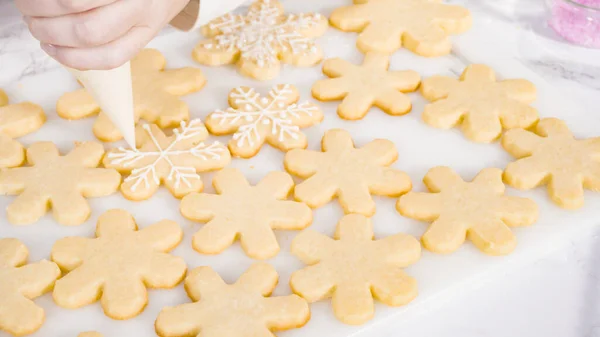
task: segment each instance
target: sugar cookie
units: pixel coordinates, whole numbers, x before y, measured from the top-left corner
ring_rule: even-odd
[[[411,302],[417,295],[416,281],[401,269],[414,263],[420,258],[421,250],[418,240],[409,235],[399,234],[375,241],[371,221],[363,215],[351,214],[342,218],[337,227],[335,240],[315,231],[307,230],[298,235],[293,241],[291,249],[292,253],[309,266],[293,273],[290,280],[290,285],[293,291],[312,303],[332,296],[332,306],[336,318],[346,324],[357,325],[363,324],[373,318],[375,312],[373,298],[391,306],[400,306]]]
[[[202,28],[202,32],[208,39],[201,42],[197,45],[193,52],[194,59],[202,64],[214,66],[237,63],[242,74],[258,80],[267,80],[275,78],[279,73],[282,63],[288,63],[297,66],[311,66],[321,61],[322,57],[322,51],[314,42],[314,38],[324,34],[328,26],[327,19],[319,14],[296,14],[284,15],[283,7],[278,0],[257,0],[251,5],[247,15],[239,15],[227,14],[212,21]]]
[[[424,181],[431,193],[410,192],[400,198],[397,204],[398,211],[404,216],[424,221],[432,222],[422,239],[423,246],[430,251],[443,254],[452,253],[462,245],[467,237],[483,252],[492,255],[506,255],[513,251],[518,241],[509,228],[532,225],[538,218],[538,208],[534,201],[524,198],[504,195],[505,187],[502,181],[502,170],[493,168],[483,169],[472,182],[466,182],[449,167],[435,167],[426,174]]]
[[[121,186],[121,191],[127,199],[139,201],[150,198],[157,190],[161,183],[165,185],[175,197],[180,198],[192,192],[198,192],[202,190],[203,186],[199,173],[223,168],[230,163],[231,159],[228,149],[217,141],[208,145],[204,142],[208,136],[208,132],[200,120],[196,119],[187,123],[182,121],[180,129],[175,129],[172,136],[167,136],[158,126],[146,124],[137,128],[136,136],[138,149],[134,150],[122,148],[116,149],[108,152],[103,161],[105,167],[116,169],[121,172],[129,174]]]
[[[39,106],[35,104],[27,102],[9,105],[8,96],[0,89],[0,168],[14,167],[19,166],[24,162],[25,158],[23,146],[14,139],[31,133],[41,128],[45,121],[45,115],[43,109]]]
[[[576,139],[563,121],[553,118],[547,118],[540,121],[536,127],[535,133],[520,129],[508,130],[501,141],[505,150],[519,160],[507,165],[504,175],[505,182],[513,187],[526,190],[534,188],[543,184],[547,184],[550,197],[559,206],[569,209],[574,209],[584,206],[584,188],[600,193],[600,136],[581,140]]]
[[[210,114],[204,122],[211,133],[217,135],[234,134],[229,143],[229,148],[233,156],[248,158],[255,156],[265,142],[283,151],[287,151],[296,148],[304,148],[308,145],[306,137],[299,129],[309,127],[322,121],[323,113],[317,106],[309,102],[298,103],[299,97],[298,91],[293,85],[275,85],[265,97],[261,97],[254,89],[246,87],[235,88],[230,93],[228,99],[231,107],[225,110],[219,110]]]
[[[51,257],[68,274],[56,282],[53,294],[54,301],[61,307],[73,309],[82,307],[100,300],[105,313],[109,317],[120,320],[132,318],[142,312],[148,301],[146,288],[173,288],[184,279],[187,268],[184,259],[167,254],[181,242],[184,233],[177,223],[165,220],[139,230],[132,216],[124,210],[110,210],[99,217],[96,229],[97,238],[69,237],[58,240],[52,248]]]
[[[414,71],[388,71],[389,65],[389,56],[376,53],[367,53],[362,65],[358,66],[339,58],[330,59],[325,61],[323,67],[323,74],[333,78],[317,81],[312,88],[312,96],[322,101],[343,100],[336,111],[341,118],[351,120],[362,119],[373,105],[377,106],[390,115],[402,115],[408,113],[412,107],[410,98],[403,93],[415,91],[420,83],[420,75]]]
[[[224,282],[218,274],[209,267],[200,267],[191,271],[185,282],[185,289],[194,303],[189,303],[163,309],[156,320],[155,325],[157,334],[162,337],[178,337],[193,336],[214,337],[267,336],[275,337],[271,331],[278,330],[287,330],[304,326],[310,318],[310,310],[307,302],[303,299],[296,295],[292,295],[276,297],[267,297],[272,293],[278,282],[278,275],[275,269],[268,264],[256,263],[249,268],[238,280],[235,284],[229,285]]]
[[[89,331],[87,332],[83,332],[78,335],[78,337],[103,337],[103,335],[101,333],[93,331]]]
[[[326,132],[322,140],[322,152],[306,150],[293,150],[287,153],[284,160],[284,164],[287,171],[306,180],[295,187],[295,199],[304,202],[314,208],[319,207],[327,203],[337,196],[343,208],[346,213],[357,213],[367,216],[372,216],[375,212],[375,204],[371,194],[393,197],[406,193],[412,188],[410,177],[402,171],[388,167],[397,160],[398,154],[392,142],[384,139],[378,139],[371,142],[359,149],[355,148],[351,136],[347,131],[340,129],[333,129]]]
[[[535,124],[538,120],[537,110],[529,105],[536,99],[536,87],[530,82],[523,79],[517,79],[497,81],[493,70],[485,65],[470,65],[465,70],[459,80],[443,76],[436,76],[423,80],[421,87],[421,92],[426,99],[435,102],[426,105],[422,115],[425,122],[435,128],[449,129],[460,124],[466,137],[475,142],[489,143],[495,140],[502,134],[502,129],[521,128],[527,128]]]
[[[50,142],[37,142],[27,149],[27,161],[31,166],[7,169],[0,171],[0,194],[19,195],[15,201],[7,207],[7,215],[9,222],[18,225],[31,224],[40,219],[51,206],[54,218],[59,223],[65,225],[79,225],[86,221],[90,215],[91,211],[86,198],[106,196],[116,192],[121,182],[121,175],[115,169],[97,168],[104,154],[104,149],[101,143],[93,142],[87,142],[77,143],[72,151],[66,155],[61,156],[56,146]]]
[[[35,332],[41,327],[45,319],[45,314],[43,308],[36,305],[32,300],[51,290],[56,280],[61,274],[60,270],[56,264],[45,260],[35,263],[27,264],[28,251],[25,245],[16,239],[8,238],[1,238],[0,243],[0,331],[4,331],[16,336],[21,336]]]
[[[181,122],[189,119],[189,110],[187,104],[178,97],[198,91],[204,86],[206,81],[200,69],[188,67],[169,70],[165,70],[166,60],[158,50],[150,49],[143,49],[131,62],[132,78],[136,124],[141,119],[158,125],[162,128],[175,127]],[[123,138],[120,133],[106,116],[100,112],[100,108],[91,95],[84,88],[64,95],[57,101],[57,112],[61,117],[72,120],[82,119],[100,113],[93,127],[93,131],[97,138],[106,142],[116,141]]]
[[[446,55],[450,53],[452,46],[448,35],[466,32],[471,26],[471,15],[467,9],[459,6],[443,4],[441,0],[354,0],[354,5],[346,6],[334,10],[330,17],[331,24],[341,30],[352,32],[360,32],[357,42],[357,47],[364,52],[375,51],[385,53],[394,52],[403,46],[416,54],[429,57]]]
[[[302,230],[311,224],[312,216],[311,209],[303,203],[285,200],[295,184],[292,179],[287,173],[274,171],[266,175],[264,179],[255,186],[251,186],[239,169],[223,169],[215,175],[213,182],[217,195],[204,193],[200,194],[193,193],[183,198],[181,205],[181,212],[186,218],[207,223],[193,238],[193,247],[202,254],[219,254],[228,247],[239,237],[242,247],[248,256],[258,259],[267,259],[275,256],[279,251],[279,245],[273,232],[274,229],[289,230]]]

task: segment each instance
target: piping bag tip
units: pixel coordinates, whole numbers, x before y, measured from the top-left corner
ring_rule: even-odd
[[[111,121],[131,148],[136,149],[135,134],[135,122],[133,96],[131,69],[130,63],[128,62],[117,68],[109,70],[95,70],[81,71],[67,68],[74,74],[99,105],[102,111]]]

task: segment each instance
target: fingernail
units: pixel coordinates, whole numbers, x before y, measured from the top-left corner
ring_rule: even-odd
[[[43,43],[42,42],[41,47],[47,54],[51,56],[55,56],[57,52],[56,47],[50,44]]]

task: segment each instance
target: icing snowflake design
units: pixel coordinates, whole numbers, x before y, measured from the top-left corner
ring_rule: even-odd
[[[241,87],[233,89],[229,96],[230,108],[212,113],[206,120],[206,124],[212,134],[228,134],[233,133],[232,139],[229,143],[229,147],[233,154],[242,157],[250,157],[256,154],[265,141],[278,148],[285,151],[295,148],[305,148],[307,143],[306,137],[299,129],[313,125],[323,120],[323,115],[320,109],[310,102],[297,103],[299,96],[297,89],[291,85],[277,85],[270,91],[266,97],[262,97],[251,88]]]
[[[207,144],[203,141],[208,136],[208,132],[200,120],[196,119],[189,122],[181,122],[181,129],[175,129],[172,136],[168,137],[155,125],[143,125],[138,132],[144,134],[146,138],[138,149],[130,149],[120,148],[116,151],[110,152],[107,156],[106,165],[122,171],[129,171],[130,175],[125,179],[122,188],[123,193],[135,199],[143,199],[152,195],[163,180],[173,194],[180,197],[194,191],[199,191],[203,186],[198,172],[207,171],[222,168],[230,162],[230,155],[226,148],[218,142]],[[144,196],[135,196],[136,192]]]
[[[215,65],[235,62],[238,57],[245,61],[249,62],[251,66],[264,70],[273,66],[278,66],[280,58],[285,62],[300,65],[313,65],[320,61],[322,57],[320,49],[314,44],[313,37],[322,35],[327,27],[327,20],[321,15],[317,13],[284,15],[282,6],[277,0],[258,0],[251,6],[247,15],[236,15],[228,14],[214,20],[204,27],[203,33],[211,39],[199,43],[194,53],[197,60],[202,63]],[[255,78],[274,77],[277,71],[267,75],[254,73],[242,65],[242,71]],[[217,56],[218,62],[213,58]]]

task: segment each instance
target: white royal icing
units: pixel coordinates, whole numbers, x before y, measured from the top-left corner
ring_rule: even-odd
[[[264,0],[258,6],[252,7],[246,16],[227,14],[209,24],[210,29],[219,30],[221,34],[215,37],[216,43],[209,43],[204,45],[205,48],[232,51],[238,48],[241,52],[241,58],[255,62],[260,67],[277,63],[278,59],[278,50],[290,51],[294,54],[313,54],[319,52],[312,40],[303,36],[300,31],[317,25],[321,19],[320,14],[291,14],[287,16],[282,15],[275,0]]]
[[[185,154],[192,155],[203,160],[218,160],[222,157],[219,155],[225,151],[224,147],[217,141],[207,146],[203,141],[188,150],[171,150],[179,142],[202,134],[205,128],[198,118],[187,123],[182,121],[180,130],[174,130],[175,140],[163,150],[153,134],[149,125],[144,125],[143,127],[158,150],[158,151],[141,152],[137,149],[131,149],[119,148],[119,152],[112,152],[107,155],[113,165],[122,165],[126,167],[131,166],[143,158],[155,156],[156,158],[152,163],[144,167],[133,169],[124,182],[135,181],[130,190],[135,191],[142,182],[147,189],[149,186],[149,179],[152,179],[159,186],[160,180],[156,172],[156,166],[163,160],[168,163],[171,169],[167,179],[170,180],[175,180],[175,188],[179,188],[183,182],[187,187],[191,187],[190,179],[201,179],[194,167],[175,166],[169,157]]]

